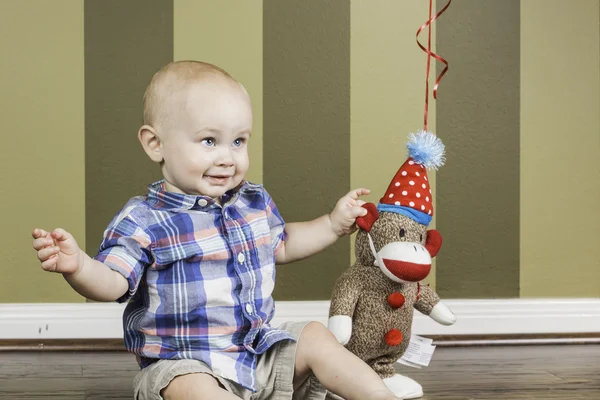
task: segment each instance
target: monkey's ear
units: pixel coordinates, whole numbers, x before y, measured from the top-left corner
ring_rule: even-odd
[[[439,231],[433,229],[427,231],[427,236],[425,246],[429,252],[432,258],[436,256],[440,249],[442,245],[442,237]]]
[[[375,222],[379,216],[377,208],[375,204],[371,203],[365,203],[362,207],[366,209],[368,213],[364,216],[356,218],[356,223],[360,229],[365,230],[363,231],[369,232]]]

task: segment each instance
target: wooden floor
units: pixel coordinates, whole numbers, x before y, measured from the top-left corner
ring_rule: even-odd
[[[489,399],[600,400],[600,345],[590,345],[534,346],[447,347],[437,349],[429,367],[419,370],[398,365],[398,371],[417,380],[423,385],[425,393],[423,400],[478,400]],[[132,399],[131,384],[137,369],[134,359],[125,352],[44,352],[0,352],[0,399],[47,399],[51,400],[116,399]]]

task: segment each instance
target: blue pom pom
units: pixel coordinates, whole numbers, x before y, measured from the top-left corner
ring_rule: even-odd
[[[433,133],[422,130],[415,134],[411,133],[409,136],[407,145],[409,157],[412,157],[415,162],[424,166],[429,169],[435,169],[435,170],[444,165],[445,159],[445,147],[440,139]]]

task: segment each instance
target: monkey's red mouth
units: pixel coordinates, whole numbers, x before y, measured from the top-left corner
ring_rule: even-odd
[[[431,264],[421,264],[389,259],[383,259],[384,264],[388,271],[396,277],[404,281],[411,282],[417,282],[422,280],[427,277],[431,269]]]

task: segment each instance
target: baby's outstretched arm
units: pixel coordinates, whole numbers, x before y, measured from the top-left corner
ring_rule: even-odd
[[[33,240],[33,246],[41,263],[41,267],[46,271],[61,273],[67,282],[80,294],[89,299],[97,301],[114,301],[127,292],[128,288],[128,281],[120,274],[112,270],[100,262],[93,259],[80,249],[76,241],[71,234],[62,229],[56,229],[50,233],[40,229],[34,229],[32,234]]]
[[[334,209],[330,214],[324,215],[314,220],[306,222],[289,223],[285,226],[288,237],[282,247],[278,251],[276,257],[277,264],[283,264],[306,258],[319,252],[330,246],[340,237],[353,233],[356,229],[355,221],[357,217],[362,216],[366,214],[366,210],[361,207],[365,202],[358,198],[371,192],[367,189],[360,188],[351,191],[338,201]]]

